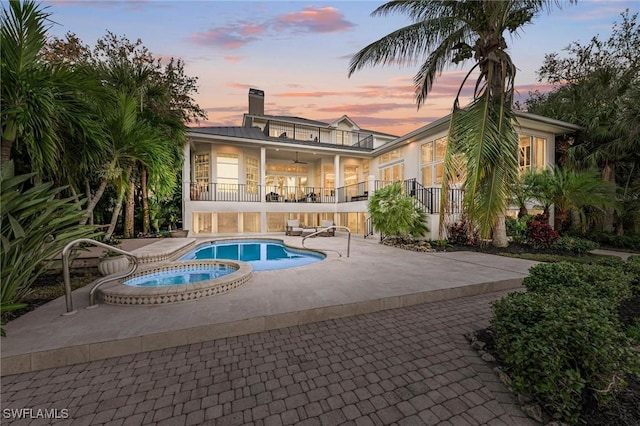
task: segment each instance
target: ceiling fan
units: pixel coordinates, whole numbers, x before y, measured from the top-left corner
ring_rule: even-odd
[[[298,158],[298,152],[296,152],[295,159],[293,162],[293,164],[308,164],[307,162],[303,161],[299,161]]]

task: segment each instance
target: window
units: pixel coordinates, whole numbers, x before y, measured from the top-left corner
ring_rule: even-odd
[[[369,179],[370,167],[370,161],[368,160],[363,160],[362,162],[363,176],[363,180],[366,181]]]
[[[383,164],[398,160],[401,158],[402,153],[400,149],[396,149],[381,155],[379,158],[380,158],[380,164]]]
[[[547,149],[546,150],[547,144],[547,139],[535,137],[534,140],[534,151],[535,155],[534,160],[534,166],[537,170],[541,170],[546,168]]]
[[[346,190],[346,196],[354,196],[359,195],[358,182],[358,166],[344,166],[344,186]]]
[[[267,193],[271,192],[275,192],[287,199],[294,200],[299,198],[306,194],[308,183],[308,167],[299,165],[272,164],[268,164],[267,169],[268,173],[265,181]]]
[[[239,171],[238,162],[238,154],[217,153],[217,177],[218,191],[233,192],[237,191]]]
[[[519,138],[519,168],[521,173],[527,170],[531,170],[531,156],[532,152],[531,141],[531,136],[524,136],[520,135]]]
[[[209,181],[209,154],[196,154],[194,161],[194,174],[196,183],[200,191],[204,192],[208,191]]]
[[[257,158],[251,157],[247,157],[245,167],[246,181],[246,189],[247,193],[252,194],[258,194],[259,170],[259,162]]]
[[[445,136],[436,140],[425,143],[421,146],[421,168],[420,168],[422,176],[421,180],[423,186],[427,187],[441,185],[444,171],[444,159],[446,151],[447,140]]]
[[[323,186],[325,193],[322,195],[327,196],[333,196],[335,188],[335,179],[334,166],[326,163],[323,167]]]
[[[397,164],[383,168],[380,171],[381,176],[381,180],[387,182],[395,182],[404,180],[404,164],[400,163],[402,164]]]
[[[546,166],[547,148],[546,150],[547,139],[525,135],[519,135],[519,148],[518,157],[520,173],[523,173],[524,171],[533,169],[540,170],[544,169]]]

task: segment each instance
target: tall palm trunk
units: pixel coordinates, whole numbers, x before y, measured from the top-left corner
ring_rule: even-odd
[[[122,206],[127,189],[126,185],[122,184],[118,186],[118,198],[115,204],[110,223],[105,235],[104,240],[110,240],[115,230]],[[132,173],[132,166],[129,166],[124,176],[126,180],[130,180]]]
[[[80,221],[80,225],[83,225],[87,223],[93,224],[93,213],[106,188],[108,183],[108,179],[103,179],[101,182],[94,195],[92,196],[89,188],[87,195],[89,201],[87,205],[86,212],[84,218]]]
[[[614,208],[608,208],[605,213],[604,218],[603,225],[603,231],[608,232],[613,232],[614,228]],[[610,183],[615,184],[615,164],[614,164],[608,162],[604,165],[602,174],[603,176],[603,180]]]
[[[148,194],[147,179],[147,168],[143,166],[141,172],[140,182],[141,186],[142,207],[143,213],[143,234],[149,234],[151,229],[150,220],[149,198]]]
[[[128,194],[125,212],[124,226],[124,230],[123,234],[124,238],[134,238],[135,235],[134,230],[135,201],[135,180],[131,177],[128,188]]]
[[[4,168],[8,162],[11,158],[12,144],[12,142],[2,138],[1,142],[0,163],[1,168]]]

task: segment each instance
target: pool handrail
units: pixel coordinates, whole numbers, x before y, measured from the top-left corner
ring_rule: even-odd
[[[131,266],[129,270],[104,277],[97,280],[90,292],[90,302],[89,307],[95,306],[95,298],[94,293],[99,286],[107,282],[126,277],[132,274],[137,270],[138,264],[138,260],[136,256],[131,253],[113,246],[92,239],[84,238],[80,238],[69,243],[63,248],[62,253],[63,274],[65,290],[66,310],[68,311],[62,315],[71,315],[76,313],[77,311],[73,309],[73,304],[71,291],[69,257],[72,247],[80,243],[90,244],[107,249],[126,256],[131,260],[130,264]]]
[[[333,225],[328,227],[324,227],[316,232],[310,234],[303,237],[301,243],[303,248],[305,248],[304,243],[307,238],[315,236],[325,232],[330,229],[334,229],[336,230],[340,229],[348,231],[347,254],[346,258],[350,256],[350,246],[351,232],[349,228],[345,226]],[[343,256],[340,252],[336,251],[339,254],[339,258]],[[330,251],[334,251],[336,250],[328,250]],[[329,249],[324,249],[327,250]]]

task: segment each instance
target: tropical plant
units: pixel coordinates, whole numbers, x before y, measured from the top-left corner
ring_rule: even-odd
[[[395,236],[410,235],[413,237],[418,237],[424,235],[429,230],[426,224],[426,214],[415,202],[413,198],[403,193],[401,182],[397,182],[376,191],[369,201],[368,210],[374,228],[378,230],[384,237]]]
[[[66,188],[62,187],[55,188],[50,182],[29,186],[29,182],[36,174],[15,175],[13,162],[9,161],[2,169],[0,185],[0,201],[2,205],[0,212],[1,234],[0,243],[1,251],[0,262],[1,266],[0,283],[0,313],[4,319],[8,313],[25,306],[20,301],[30,290],[31,285],[44,270],[44,262],[57,254],[70,242],[78,238],[85,238],[96,236],[95,228],[88,226],[78,226],[78,222],[83,213],[80,207],[82,203],[72,198],[61,198],[60,194]]]
[[[130,184],[135,167],[138,162],[150,170],[150,177],[158,191],[162,190],[167,191],[172,188],[175,175],[172,171],[173,159],[171,155],[171,143],[145,121],[140,119],[136,98],[126,93],[119,93],[112,113],[108,120],[108,133],[111,137],[113,145],[112,160],[104,166],[102,186],[109,180],[116,182],[118,198],[115,205],[110,225],[106,233],[106,239],[110,238],[113,234],[126,192],[131,191]],[[125,237],[133,237],[125,233]]]
[[[101,134],[100,123],[92,114],[95,96],[99,94],[99,86],[91,74],[73,69],[65,64],[48,64],[41,59],[41,52],[47,41],[47,30],[51,23],[49,13],[33,1],[11,0],[7,6],[2,8],[2,22],[0,28],[1,71],[2,77],[1,91],[2,165],[11,158],[22,157],[39,178],[50,176],[66,180],[74,174],[62,169],[64,165],[71,162],[67,157],[77,158],[79,154],[97,156],[101,151]]]
[[[596,35],[586,45],[575,41],[565,49],[566,53],[562,58],[556,53],[547,55],[538,73],[541,81],[547,81],[557,86],[548,94],[532,93],[527,103],[528,111],[579,124],[583,128],[566,152],[566,158],[569,163],[581,167],[595,167],[601,170],[603,179],[624,187],[637,178],[640,159],[640,125],[638,119],[640,112],[640,57],[637,53],[640,49],[640,28],[637,14],[630,15],[628,10],[622,14],[622,21],[614,24],[609,38],[603,41]],[[602,228],[609,232],[613,230],[614,212],[609,209]],[[623,217],[615,220],[619,233],[623,233]],[[624,215],[630,209],[624,209],[617,214]]]
[[[409,1],[391,1],[377,8],[372,14],[382,16],[397,12],[409,15],[412,23],[389,34],[362,49],[351,59],[349,75],[367,65],[388,64],[404,60],[415,62],[427,56],[414,78],[418,108],[424,103],[437,77],[449,65],[462,63],[473,58],[477,62],[461,84],[461,90],[473,70],[479,68],[479,75],[476,81],[473,102],[463,110],[459,104],[459,93],[455,100],[450,123],[443,182],[441,218],[441,234],[448,202],[449,183],[456,181],[460,166],[465,165],[464,202],[466,216],[477,228],[482,239],[490,238],[493,232],[493,245],[503,246],[507,245],[504,215],[510,199],[512,185],[516,181],[518,168],[517,154],[518,140],[513,124],[514,118],[512,107],[516,69],[508,53],[504,33],[515,34],[543,10],[560,2],[543,0],[473,1],[446,0],[442,1],[413,0]]]
[[[547,169],[537,172],[531,178],[533,190],[536,194],[536,198],[542,205],[545,212],[549,214],[549,209],[553,205],[557,224],[556,229],[562,230],[568,221],[570,213],[574,211],[573,221],[579,223],[571,223],[574,227],[586,225],[586,219],[585,209],[590,208],[604,213],[608,208],[616,207],[615,188],[613,184],[602,180],[599,173],[593,170],[575,171],[568,167],[555,166],[553,170]]]

